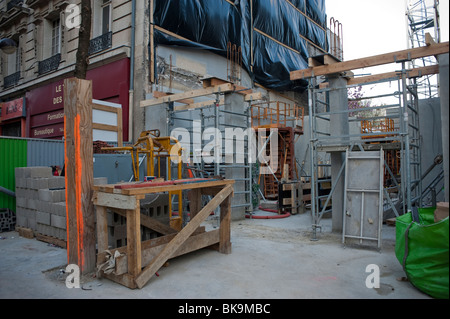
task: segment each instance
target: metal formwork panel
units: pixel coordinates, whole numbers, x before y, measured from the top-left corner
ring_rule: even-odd
[[[344,201],[343,236],[343,243],[357,240],[360,244],[369,245],[375,241],[379,249],[381,246],[381,231],[383,216],[383,193],[384,159],[383,150],[378,151],[354,152],[347,151],[346,158],[345,188]]]

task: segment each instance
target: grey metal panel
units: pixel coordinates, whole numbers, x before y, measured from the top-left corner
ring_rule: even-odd
[[[383,180],[384,160],[383,151],[351,152],[347,151],[344,202],[343,242],[352,242],[352,240],[358,240],[360,244],[370,245],[370,242],[376,242],[378,247],[381,248],[381,238],[383,187]]]
[[[108,184],[113,184],[121,182],[129,182],[133,175],[132,159],[130,154],[94,154],[94,165],[93,169],[95,178],[100,177],[108,177]],[[140,167],[140,180],[142,181],[145,174],[145,161]]]
[[[53,166],[58,165],[63,168],[64,162],[64,141],[56,140],[34,139],[27,139],[27,164],[29,167],[34,166]]]

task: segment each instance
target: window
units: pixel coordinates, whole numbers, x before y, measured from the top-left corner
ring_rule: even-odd
[[[111,31],[110,25],[111,15],[111,2],[107,0],[103,0],[102,9],[102,34],[105,34]]]
[[[51,56],[53,56],[60,53],[61,51],[61,21],[62,20],[58,19],[52,22],[52,31]]]
[[[97,0],[94,2],[93,13],[93,38],[109,33],[111,30],[111,0]]]
[[[10,75],[20,71],[21,65],[21,53],[19,41],[18,39],[13,39],[16,41],[17,45],[17,49],[15,53],[8,55],[7,56],[7,75]]]

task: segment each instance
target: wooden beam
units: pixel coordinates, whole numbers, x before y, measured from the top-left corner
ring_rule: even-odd
[[[233,191],[232,185],[228,185],[218,193],[184,228],[176,235],[174,239],[170,241],[160,253],[154,258],[150,264],[146,266],[140,274],[135,278],[136,285],[141,289],[148,281],[160,268],[182,245],[193,233],[218,205],[219,206]]]
[[[339,73],[352,70],[375,66],[420,58],[428,56],[444,54],[449,52],[449,42],[445,42],[423,47],[410,49],[393,52],[369,57],[347,61],[337,63],[333,64],[314,67],[302,70],[298,70],[291,72],[290,77],[291,80],[296,80],[325,75]]]
[[[94,271],[96,264],[96,248],[95,213],[92,201],[93,171],[93,149],[92,145],[93,137],[92,110],[92,81],[71,78],[64,81],[65,160],[66,202],[67,234],[67,249],[68,263],[78,265],[82,274]]]
[[[174,95],[174,93],[167,92],[155,91],[154,90],[153,95],[155,98],[159,98],[161,97]],[[194,100],[192,99],[184,99],[182,100],[178,100],[177,102],[185,104],[189,104],[187,105],[194,103]]]
[[[208,232],[200,232],[189,237],[174,253],[171,258],[174,258],[200,249],[205,248],[218,243],[220,239],[219,230],[213,230]],[[153,259],[157,257],[170,241],[164,242],[163,240],[159,243],[153,239],[142,243],[142,265],[145,266],[149,264]],[[124,274],[128,272],[128,257],[126,254],[116,260],[115,274],[120,275]],[[158,244],[148,244],[155,242]]]
[[[397,72],[390,72],[386,73],[355,78],[353,78],[348,80],[348,85],[362,84],[376,82],[384,80],[393,79],[397,79],[402,75]],[[407,73],[407,77],[410,78],[420,77],[429,75],[438,74],[439,72],[439,65],[433,65],[429,66],[411,69],[406,71]]]
[[[133,276],[137,276],[141,271],[141,264],[142,260],[141,255],[141,242],[140,219],[140,210],[139,208],[135,210],[126,210],[127,218],[126,216],[127,226],[127,242],[128,270],[128,274]]]
[[[181,100],[204,96],[219,93],[231,92],[235,89],[233,84],[228,83],[226,84],[220,85],[213,87],[185,92],[159,98],[141,101],[140,106],[143,107],[158,105],[163,103],[174,102]]]
[[[141,213],[140,220],[141,218],[141,225],[147,228],[157,232],[161,234],[166,235],[176,233],[176,230],[173,229],[169,226],[162,223],[155,219]],[[126,211],[124,210],[114,208],[110,208],[110,210],[124,217],[126,217]]]

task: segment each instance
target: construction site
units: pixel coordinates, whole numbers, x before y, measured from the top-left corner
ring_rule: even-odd
[[[345,24],[328,14],[325,0],[204,0],[12,1],[0,1],[0,299],[146,299],[183,300],[170,312],[190,313],[189,299],[266,299],[267,308],[232,308],[239,313],[259,311],[276,314],[278,309],[269,307],[270,299],[449,299],[449,286],[448,41],[442,41],[441,29],[448,29],[448,20],[441,24],[439,0],[405,0],[405,49],[345,60]],[[90,30],[85,60],[79,58],[84,29]],[[364,74],[367,67],[390,66],[390,72]],[[84,77],[78,77],[80,60],[87,63]],[[227,313],[230,309],[209,309],[217,315]],[[85,28],[87,4],[92,22]]]

